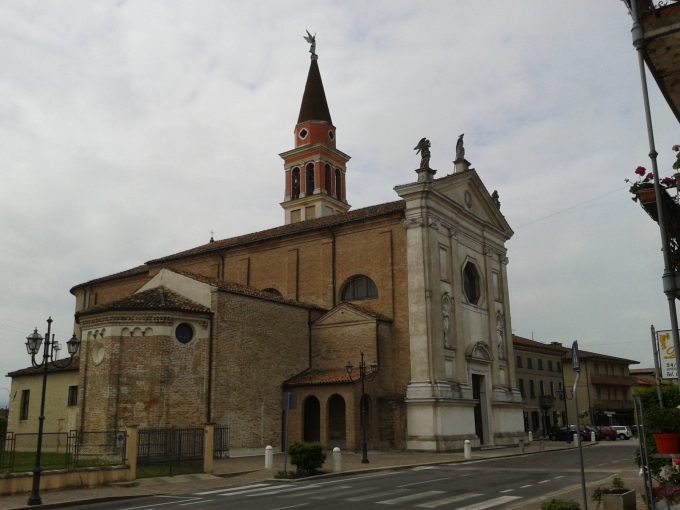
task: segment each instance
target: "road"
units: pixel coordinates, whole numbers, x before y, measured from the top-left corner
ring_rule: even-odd
[[[348,509],[434,509],[457,510],[514,509],[538,508],[541,501],[560,493],[571,492],[570,496],[580,501],[580,488],[580,470],[577,450],[573,449],[502,459],[492,459],[466,463],[425,466],[403,470],[392,470],[341,477],[302,481],[269,481],[242,487],[217,489],[174,496],[160,496],[88,505],[93,510],[181,510],[192,509],[267,510],[318,509],[331,510]],[[595,483],[615,474],[624,472],[633,477],[636,470],[633,459],[637,443],[617,441],[583,449],[588,483]]]

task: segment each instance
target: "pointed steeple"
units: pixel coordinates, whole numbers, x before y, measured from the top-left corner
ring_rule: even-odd
[[[350,157],[336,148],[336,129],[333,125],[318,65],[318,57],[315,52],[315,37],[308,32],[305,41],[310,43],[311,61],[297,123],[294,130],[295,136],[294,148],[279,155],[284,159],[285,179],[284,200],[281,204],[285,212],[285,220],[286,224],[347,212],[351,206],[347,203],[345,183],[346,164]]]
[[[324,121],[332,124],[331,117],[324,90],[317,59],[313,58],[311,61],[304,92],[300,109],[298,120],[298,124],[307,121]]]

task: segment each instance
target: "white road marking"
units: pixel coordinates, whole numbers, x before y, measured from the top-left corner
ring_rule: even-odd
[[[302,503],[300,504],[287,506],[283,507],[278,507],[270,510],[285,510],[293,508],[297,508],[299,507],[306,506],[310,503]]]
[[[272,485],[268,486],[243,490],[239,490],[228,492],[222,492],[215,495],[225,497],[238,496],[242,495],[249,496],[264,494],[269,494],[281,490],[290,489],[287,485]]]
[[[528,484],[526,485],[520,486],[519,488],[521,489],[528,488],[533,486],[533,484]]]
[[[508,489],[500,491],[500,493],[507,493],[512,492],[516,489]]]
[[[362,496],[358,496],[354,497],[346,498],[346,501],[356,502],[388,496],[394,495],[406,492],[406,489],[397,489],[395,490],[385,491]]]
[[[267,487],[271,485],[269,484],[259,483],[261,484],[256,484],[237,487],[225,488],[213,490],[194,493],[192,494],[199,495],[208,495],[213,494],[230,492],[237,491],[260,487]]]
[[[281,485],[270,490],[264,489],[263,492],[254,493],[250,494],[246,494],[246,497],[256,497],[264,495],[276,495],[284,493],[317,489],[321,486],[317,485],[310,485],[295,487],[288,487]]]
[[[546,480],[542,480],[538,482],[540,484],[547,483],[551,480],[548,479],[544,479]]]
[[[159,497],[171,498],[175,499],[175,501],[164,503],[157,503],[140,506],[134,507],[129,507],[123,510],[136,510],[145,509],[150,510],[156,507],[161,506],[172,505],[178,503],[177,499],[178,500],[186,502],[193,501],[201,499],[202,498],[198,498],[175,496],[154,496]]]
[[[565,477],[563,476],[565,475],[559,475],[552,478],[555,480],[561,478]]]
[[[476,493],[466,493],[425,503],[417,505],[417,507],[428,508],[434,508],[448,504],[460,501],[474,497],[482,496],[482,494]]]
[[[443,478],[432,479],[420,482],[411,483],[409,484],[405,484],[397,486],[398,487],[408,487],[412,486],[419,485],[436,482],[436,481],[440,481],[450,479],[450,477],[441,477]]]
[[[483,510],[519,499],[522,497],[514,496],[503,496],[473,504],[472,506],[460,507],[455,510]]]
[[[444,491],[432,490],[400,497],[392,499],[376,502],[379,504],[393,505],[425,498],[432,496],[438,495],[444,493]]]
[[[198,504],[200,504],[213,500],[201,499],[200,500],[193,502],[179,504],[178,506],[186,506]]]

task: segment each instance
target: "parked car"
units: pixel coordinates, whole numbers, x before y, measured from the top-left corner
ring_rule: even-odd
[[[576,425],[571,425],[569,426],[562,426],[558,428],[553,428],[550,432],[548,437],[552,440],[559,441],[573,442],[573,436],[576,430]],[[586,430],[585,426],[581,426],[581,440],[590,440],[590,432]]]
[[[623,439],[627,440],[631,438],[633,434],[631,430],[628,426],[623,426],[615,425],[611,427],[616,433],[618,439]]]
[[[594,426],[590,425],[586,425],[582,427],[584,427],[587,433],[587,437],[584,437],[585,440],[591,440],[592,436],[591,433],[595,432],[595,441],[600,441],[601,439],[601,435],[599,427]]]
[[[617,439],[617,433],[612,427],[606,426],[599,427],[600,440],[607,440],[612,441]]]

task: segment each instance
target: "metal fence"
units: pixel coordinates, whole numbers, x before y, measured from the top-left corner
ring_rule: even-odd
[[[185,473],[201,472],[203,468],[204,434],[204,428],[173,428],[139,429],[138,434],[137,463],[138,477],[172,475]]]
[[[73,470],[84,467],[116,465],[126,464],[125,452],[126,436],[125,431],[94,431],[82,432],[73,430],[68,432],[43,433],[41,452],[41,466],[42,470],[59,469]],[[35,465],[38,437],[38,433],[19,433],[7,432],[0,450],[0,473],[33,471]]]
[[[213,458],[217,459],[229,457],[229,426],[224,426],[216,425],[214,428],[214,437],[213,454]]]

